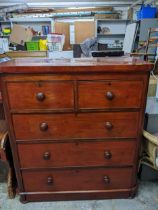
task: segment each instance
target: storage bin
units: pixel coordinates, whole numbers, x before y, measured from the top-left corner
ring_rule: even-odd
[[[26,42],[26,45],[27,51],[38,51],[39,49],[39,42],[29,41],[31,42]]]
[[[145,5],[147,6],[143,5],[137,13],[137,19],[139,20],[147,18],[155,18],[157,10],[157,8],[156,7],[152,7],[149,5]]]

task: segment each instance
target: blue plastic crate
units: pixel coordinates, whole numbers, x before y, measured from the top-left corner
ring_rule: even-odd
[[[152,7],[149,5],[145,5],[147,6],[143,5],[137,13],[137,19],[139,20],[147,18],[155,18],[157,12],[157,8],[156,7]]]

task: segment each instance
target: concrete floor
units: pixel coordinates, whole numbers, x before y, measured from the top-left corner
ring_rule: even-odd
[[[82,201],[78,201],[56,202],[47,202],[20,204],[19,199],[18,195],[15,199],[12,200],[7,198],[6,187],[7,187],[5,183],[0,183],[0,210],[158,210],[158,182],[140,182],[138,194],[134,199],[126,199],[104,200]]]

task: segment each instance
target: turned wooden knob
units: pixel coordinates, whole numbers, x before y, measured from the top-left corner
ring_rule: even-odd
[[[110,182],[110,178],[108,176],[104,176],[104,182],[105,184],[109,184]]]
[[[113,127],[112,123],[110,122],[106,122],[105,127],[109,130],[111,130]]]
[[[105,151],[104,154],[105,159],[109,159],[108,160],[112,158],[112,155],[110,151]]]
[[[40,130],[43,131],[47,131],[48,129],[48,124],[44,122],[45,123],[41,123],[40,126]]]
[[[43,155],[43,159],[45,160],[49,160],[51,156],[52,155],[48,152],[45,152]]]
[[[48,177],[47,180],[47,184],[49,185],[53,184],[53,178],[52,177]]]
[[[40,92],[36,94],[36,99],[39,101],[43,101],[45,98],[45,94],[41,92]]]
[[[109,90],[106,94],[106,98],[109,100],[113,100],[114,96],[114,94],[110,91]]]

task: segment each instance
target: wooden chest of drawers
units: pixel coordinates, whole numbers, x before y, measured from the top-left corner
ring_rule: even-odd
[[[15,164],[19,190],[22,202],[33,201],[56,200],[87,199],[125,198],[134,196],[137,188],[137,173],[139,152],[141,137],[147,89],[148,85],[149,72],[153,65],[130,58],[113,60],[109,59],[99,59],[60,61],[33,59],[24,59],[7,62],[0,67],[1,77],[2,92],[9,132],[11,145]]]

